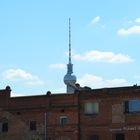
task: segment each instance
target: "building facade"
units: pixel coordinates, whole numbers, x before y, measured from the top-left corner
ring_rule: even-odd
[[[11,89],[7,85],[6,89],[1,89],[0,92],[0,140],[139,140],[140,138],[140,86],[125,87],[113,88],[93,89],[85,88],[80,88],[71,94],[52,94],[48,92],[44,95],[33,96],[15,97],[10,96]]]

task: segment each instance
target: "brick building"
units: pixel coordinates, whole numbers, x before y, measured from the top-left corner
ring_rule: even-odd
[[[17,97],[11,97],[10,95],[11,89],[7,85],[6,89],[0,90],[0,140],[139,140],[140,138],[140,86],[139,86],[112,88],[94,89],[84,88],[77,90],[73,93],[65,94],[52,94],[48,92],[44,95],[33,96]]]

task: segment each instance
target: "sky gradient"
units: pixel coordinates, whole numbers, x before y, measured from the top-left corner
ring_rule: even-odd
[[[92,88],[116,87],[121,86],[130,86],[136,84],[140,85],[140,7],[139,9],[140,1],[138,0],[129,1],[125,0],[75,0],[23,0],[7,0],[3,1],[0,1],[0,74],[0,89],[4,89],[8,84],[12,90],[12,96],[42,94],[46,94],[47,90],[53,93],[66,93],[66,88],[63,81],[63,78],[67,71],[66,66],[68,62],[68,23],[69,18],[71,18],[71,26],[72,60],[74,72],[77,78],[77,82],[82,86],[88,86]]]

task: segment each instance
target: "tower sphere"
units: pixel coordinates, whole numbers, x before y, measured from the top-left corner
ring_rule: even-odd
[[[66,85],[71,84],[75,84],[76,82],[76,76],[75,75],[67,74],[64,76],[64,82]]]

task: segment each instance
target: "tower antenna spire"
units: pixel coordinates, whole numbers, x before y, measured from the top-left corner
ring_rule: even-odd
[[[69,17],[69,64],[71,64],[71,19]]]

